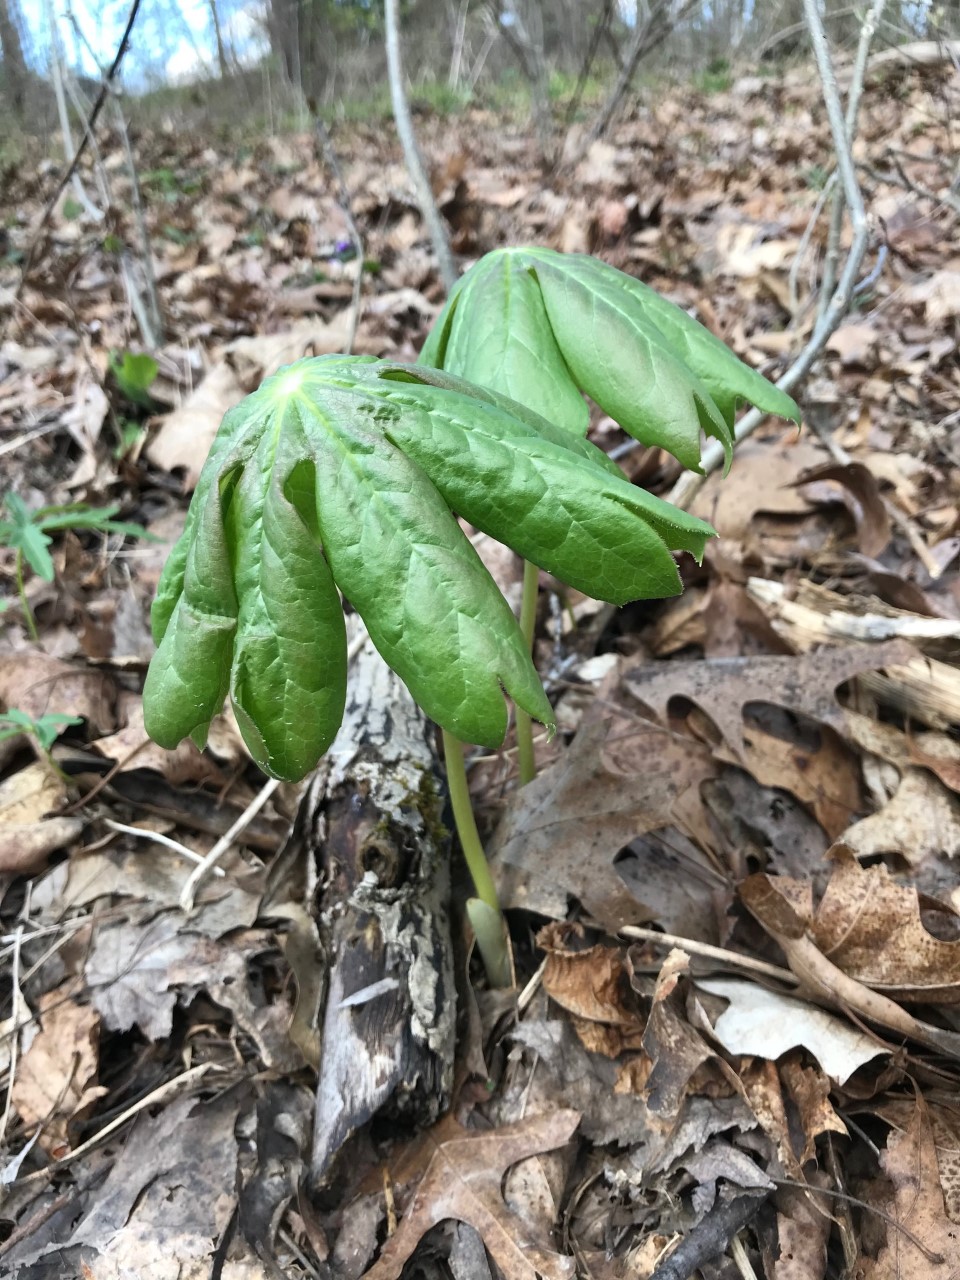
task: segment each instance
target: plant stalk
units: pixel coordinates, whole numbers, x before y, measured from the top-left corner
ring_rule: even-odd
[[[35,643],[39,643],[39,636],[32,610],[26,595],[23,574],[23,557],[22,552],[19,548],[16,553],[15,566],[17,588],[22,607],[30,636]]]
[[[520,618],[520,628],[528,649],[532,652],[534,638],[539,582],[539,568],[534,564],[525,560]],[[525,785],[536,777],[536,766],[533,739],[532,720],[528,713],[516,707],[516,729],[518,749],[520,784]]]
[[[470,799],[464,760],[464,747],[462,742],[446,730],[442,730],[446,771],[451,804],[456,828],[467,865],[478,897],[499,912],[499,903],[491,872],[484,853]]]
[[[481,953],[490,983],[495,986],[509,985],[509,960],[506,944],[506,931],[493,878],[480,839],[470,798],[464,761],[464,744],[448,731],[442,730],[445,763],[452,811],[459,840],[479,901],[486,909],[478,913],[489,923],[492,912],[499,923],[499,941],[493,928],[485,927]],[[471,921],[475,913],[470,912]]]

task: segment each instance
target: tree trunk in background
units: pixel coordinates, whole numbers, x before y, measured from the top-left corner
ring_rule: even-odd
[[[603,135],[620,106],[631,84],[639,63],[644,56],[664,42],[676,24],[698,4],[701,0],[684,0],[676,11],[668,0],[654,0],[653,4],[646,7],[645,14],[638,5],[636,26],[617,80],[583,139],[575,154],[568,163],[573,166],[584,157],[592,144]]]
[[[300,75],[299,26],[299,7],[298,0],[270,0],[267,12],[267,22],[272,50],[279,60],[289,84],[299,88]]]
[[[543,162],[547,165],[553,164],[552,118],[549,100],[549,79],[544,56],[543,33],[543,14],[538,0],[530,0],[522,5],[516,0],[511,0],[501,8],[499,0],[491,0],[489,5],[492,18],[517,59],[530,89],[532,113]]]
[[[219,73],[222,80],[230,76],[230,67],[222,32],[217,5],[217,0],[208,0],[213,26],[216,44]]]
[[[27,81],[27,71],[18,24],[18,16],[14,8],[15,0],[0,0],[0,47],[3,57],[2,66],[7,93],[15,114],[20,116],[23,112]]]

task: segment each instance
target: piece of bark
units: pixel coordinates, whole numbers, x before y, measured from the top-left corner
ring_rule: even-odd
[[[320,941],[327,958],[326,994],[320,1003],[321,1046],[311,1173],[314,1186],[328,1182],[339,1151],[354,1132],[379,1113],[386,1113],[413,1127],[433,1123],[448,1104],[452,1085],[455,1024],[455,990],[449,911],[448,837],[440,822],[439,774],[429,725],[404,686],[367,641],[354,662],[343,726],[328,754],[326,767],[306,797],[301,832],[316,858],[318,891],[316,904]]]

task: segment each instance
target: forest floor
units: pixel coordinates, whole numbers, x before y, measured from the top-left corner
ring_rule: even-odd
[[[79,176],[96,204],[106,183],[110,211],[98,223],[71,186],[35,244],[35,229],[61,172],[51,162],[17,162],[0,175],[0,458],[4,488],[31,508],[87,501],[147,528],[154,540],[68,527],[52,534],[52,580],[26,568],[25,592],[39,635],[33,642],[16,592],[16,539],[35,564],[44,547],[14,499],[7,507],[0,683],[10,731],[0,743],[0,1274],[21,1277],[341,1277],[417,1275],[483,1280],[491,1258],[509,1280],[669,1276],[949,1280],[960,1258],[960,208],[956,165],[960,80],[951,66],[869,78],[856,152],[874,234],[865,286],[800,395],[804,430],[770,420],[692,505],[719,530],[702,567],[684,563],[685,595],[614,612],[545,581],[536,656],[561,720],[534,784],[518,789],[513,750],[473,760],[470,778],[510,914],[521,995],[486,992],[476,965],[462,979],[454,1109],[426,1136],[383,1123],[361,1138],[324,1197],[305,1192],[316,1072],[290,1030],[297,1006],[296,911],[279,915],[276,875],[304,789],[283,785],[229,849],[188,915],[178,905],[192,856],[204,856],[264,789],[228,713],[218,718],[206,750],[162,751],[145,740],[140,691],[150,653],[149,602],[221,415],[281,363],[345,346],[356,272],[339,195],[313,133],[224,144],[170,127],[132,137],[161,313],[156,368],[147,360],[121,276],[139,281],[144,259],[123,140],[106,131]],[[738,80],[727,92],[650,95],[574,168],[544,175],[527,128],[479,111],[417,123],[461,263],[502,244],[534,242],[599,255],[677,300],[767,376],[778,377],[814,325],[827,216],[806,233],[832,169],[832,147],[812,70]],[[365,251],[357,351],[412,361],[443,297],[393,131],[354,125],[332,137]],[[612,421],[595,414],[591,434],[639,484],[665,495],[679,470],[660,450],[629,447]],[[521,563],[484,546],[497,582],[515,600]]]

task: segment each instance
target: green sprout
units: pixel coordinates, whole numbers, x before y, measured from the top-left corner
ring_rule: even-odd
[[[346,696],[347,648],[341,596],[359,613],[376,648],[443,732],[453,814],[477,892],[472,915],[491,982],[508,981],[509,967],[497,897],[470,808],[462,744],[502,746],[508,726],[506,693],[521,714],[554,729],[554,717],[531,657],[532,612],[518,622],[457,521],[458,515],[585,595],[613,603],[678,595],[682,586],[673,553],[687,550],[699,560],[713,528],[629,483],[617,466],[585,438],[588,394],[638,440],[666,448],[689,467],[698,468],[701,431],[732,449],[734,410],[739,399],[796,419],[797,407],[680,310],[636,282],[591,260],[531,249],[492,254],[462,279],[414,367],[360,356],[306,358],[278,372],[226,415],[200,477],[183,532],[163,571],[152,613],[156,651],[143,692],[149,736],[169,749],[189,735],[201,746],[228,693],[251,755],[268,774],[291,781],[305,775],[330,745],[341,723]]]
[[[21,735],[33,737],[48,765],[61,780],[69,784],[70,780],[52,757],[52,748],[59,734],[66,728],[82,724],[82,718],[60,713],[46,713],[36,718],[18,708],[10,708],[0,714],[0,744]]]
[[[116,504],[105,507],[94,507],[81,503],[47,506],[31,510],[15,492],[5,494],[1,507],[7,511],[7,518],[0,518],[0,546],[15,550],[15,570],[18,592],[30,635],[34,641],[38,640],[36,623],[25,592],[23,571],[24,560],[43,581],[53,582],[55,574],[53,561],[48,548],[52,544],[51,533],[67,530],[87,530],[144,538],[152,538],[143,527],[134,523],[114,520],[120,506]]]

